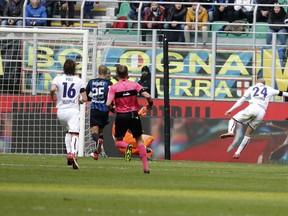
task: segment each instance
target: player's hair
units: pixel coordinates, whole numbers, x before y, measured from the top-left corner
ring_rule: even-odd
[[[102,75],[106,75],[107,73],[107,67],[104,65],[100,65],[98,69],[98,74]]]
[[[265,85],[266,83],[264,79],[262,78],[258,78],[257,83],[261,83]]]
[[[76,69],[76,63],[75,61],[71,59],[67,59],[64,64],[63,69],[65,74],[68,75],[75,75]]]
[[[125,79],[128,75],[128,67],[124,65],[118,65],[116,69],[117,76],[121,79]]]

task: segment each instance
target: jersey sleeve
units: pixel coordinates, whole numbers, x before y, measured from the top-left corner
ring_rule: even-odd
[[[80,80],[80,93],[82,93],[86,91],[86,87],[83,81],[84,80]]]
[[[115,90],[113,86],[114,85],[110,86],[109,90],[108,91],[108,95],[107,100],[109,100],[113,101],[115,97]]]
[[[55,77],[52,82],[52,86],[54,83],[57,87],[58,85],[58,77]]]
[[[138,93],[145,91],[143,90],[143,86],[142,86],[138,83],[136,83],[136,89]]]
[[[269,91],[271,95],[271,96],[275,96],[279,94],[280,91],[271,87],[269,87]]]

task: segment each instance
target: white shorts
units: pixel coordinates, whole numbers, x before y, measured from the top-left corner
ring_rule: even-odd
[[[66,129],[69,131],[67,132],[75,133],[79,133],[80,129],[80,112],[78,109],[74,109],[68,108],[70,109],[58,109],[57,112],[57,116],[59,120],[61,125]]]
[[[244,109],[240,111],[232,117],[237,121],[243,124],[247,124],[255,130],[261,123],[266,113],[266,111],[261,107],[256,104],[250,104]]]

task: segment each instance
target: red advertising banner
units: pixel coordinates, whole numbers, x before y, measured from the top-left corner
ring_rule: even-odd
[[[223,140],[219,138],[220,134],[227,132],[228,118],[223,113],[232,106],[234,102],[179,100],[170,100],[171,120],[171,160],[185,160],[227,162],[233,161],[238,162],[264,163],[277,162],[288,162],[288,147],[287,130],[288,126],[287,115],[287,103],[272,102],[270,103],[265,120],[255,132],[249,144],[245,149],[239,160],[232,159],[232,157],[242,140],[246,126],[237,125],[235,138],[230,138]],[[26,153],[61,154],[65,153],[62,133],[62,129],[58,122],[56,114],[56,110],[52,105],[51,99],[48,95],[36,96],[22,96],[0,95],[1,127],[0,140],[3,146],[8,146],[4,152],[18,153],[28,152]],[[157,98],[154,102],[153,110],[147,112],[147,117],[142,117],[143,128],[144,132],[153,136],[154,140],[150,147],[155,151],[151,158],[158,159],[164,159],[164,101]],[[105,150],[108,155],[112,157],[122,156],[115,146],[111,133],[111,126],[114,120],[114,115],[111,114],[110,123],[104,130],[105,142]],[[141,107],[146,105],[146,99],[139,99]],[[61,134],[56,140],[54,136],[56,132]],[[49,150],[51,145],[56,146],[54,150]],[[45,133],[45,140],[40,138]],[[39,146],[39,149],[35,149],[35,146]]]
[[[228,120],[218,119],[183,118],[176,118],[171,123],[171,135],[170,142],[171,160],[178,160],[208,161],[215,162],[235,162],[258,163],[266,163],[277,162],[286,163],[288,160],[288,142],[287,135],[288,121],[263,121],[261,125],[254,132],[249,143],[242,152],[239,159],[234,159],[233,156],[242,141],[247,126],[245,125],[237,124],[235,131],[235,138],[220,139],[220,135],[227,132]],[[151,121],[151,134],[154,138],[154,142],[150,145],[154,152],[153,157],[159,159],[164,159],[164,137],[163,130],[164,124],[162,120],[153,118]]]

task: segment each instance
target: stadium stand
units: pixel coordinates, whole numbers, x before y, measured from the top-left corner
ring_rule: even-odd
[[[115,14],[118,8],[118,3],[115,1],[101,1],[98,7],[94,6],[93,13],[93,20],[89,19],[86,19],[82,20],[83,21],[83,25],[81,27],[81,5],[82,1],[77,1],[75,7],[75,17],[74,19],[76,20],[74,24],[75,27],[93,28],[97,28],[99,24],[106,20],[115,19]],[[61,22],[60,17],[59,10],[56,5],[54,9],[54,11],[53,20],[51,24],[52,27],[61,27]],[[105,25],[108,24],[105,22],[104,28],[105,27],[109,27],[109,25]]]
[[[116,19],[118,19],[118,18],[123,16],[126,17],[127,21],[126,20],[128,28],[132,27],[131,26],[131,23],[129,21],[129,16],[127,16],[128,12],[131,10],[130,5],[128,2],[123,2],[120,7],[119,9],[119,13],[116,15]],[[127,29],[110,29],[109,32],[109,34],[128,34],[129,30]],[[126,21],[121,21],[124,22]],[[116,20],[115,22],[117,22]]]
[[[134,43],[141,44],[141,28],[132,28],[132,22],[126,14],[131,10],[129,2],[125,1],[106,0],[100,1],[100,5],[94,7],[94,14],[93,19],[81,18],[83,17],[82,10],[82,1],[78,0],[75,0],[76,4],[75,9],[75,16],[73,20],[75,28],[86,29],[97,29],[98,32],[102,34],[110,34],[116,36],[115,43]],[[265,45],[265,38],[268,27],[268,23],[258,23],[255,21],[251,24],[247,24],[247,32],[240,34],[223,31],[223,27],[228,24],[224,21],[222,22],[217,21],[213,22],[209,22],[210,29],[208,42],[207,45],[211,45],[211,40],[212,32],[216,31],[220,43],[224,43],[226,44],[231,43],[235,46],[234,40],[236,40],[236,45],[241,45],[246,44],[250,47],[261,46]],[[127,19],[127,29],[115,29],[111,28],[114,22],[121,16],[125,16]],[[53,15],[51,26],[55,28],[61,28],[61,19],[59,13],[59,7],[58,9],[56,4]],[[285,0],[279,0],[279,2],[287,11],[288,6]],[[173,4],[173,2],[160,1],[162,5],[169,4]],[[197,46],[198,42],[194,40],[189,44]],[[191,3],[187,2],[181,2],[189,7]],[[138,26],[141,26],[142,20],[137,21]],[[250,39],[256,37],[257,41]],[[178,42],[174,42],[176,44],[183,45]],[[157,33],[163,34],[161,30]],[[232,39],[227,41],[226,38]],[[255,11],[257,7],[255,4]]]

